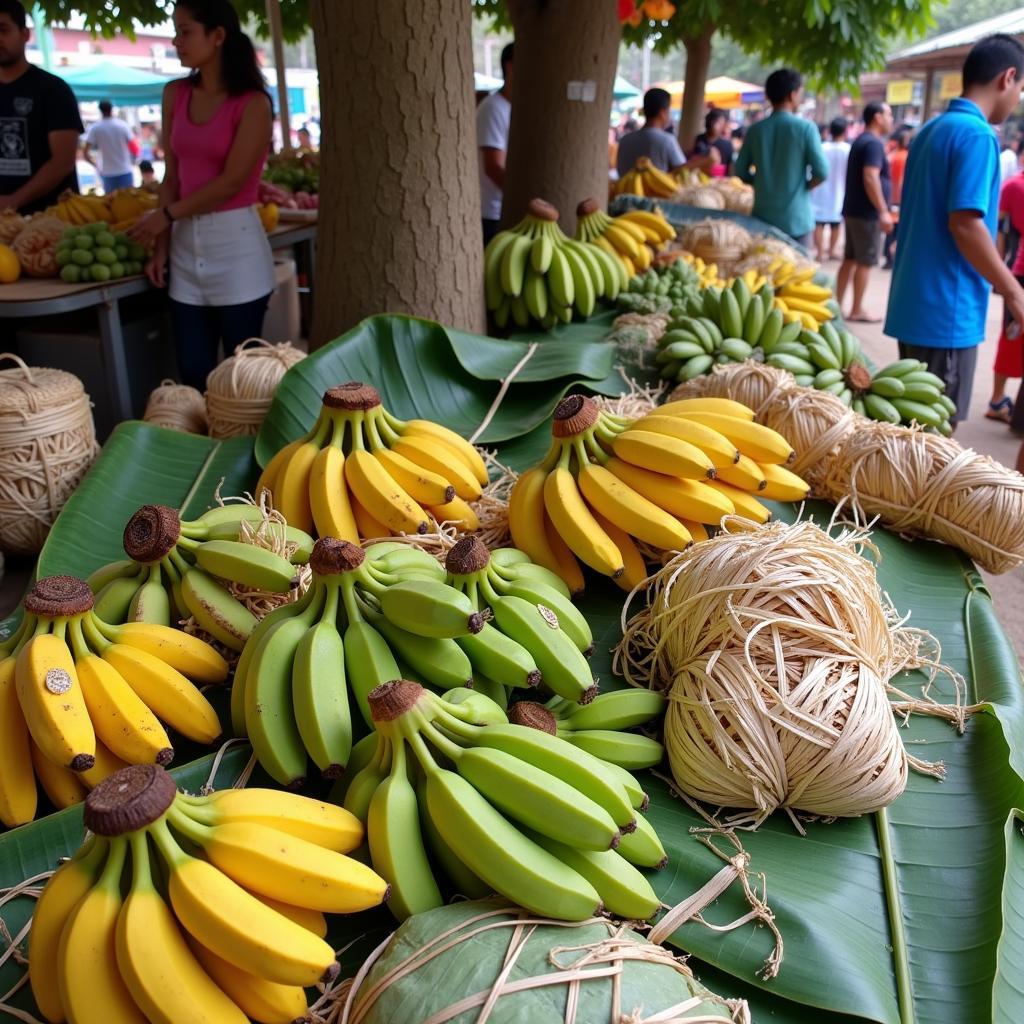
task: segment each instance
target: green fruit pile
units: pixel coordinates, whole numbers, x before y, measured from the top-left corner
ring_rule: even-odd
[[[652,266],[643,273],[632,277],[627,289],[619,294],[617,301],[619,308],[627,312],[644,313],[669,312],[700,291],[700,278],[695,269],[683,260],[677,260],[666,266]]]
[[[911,357],[897,361],[879,370],[853,398],[852,405],[856,412],[881,422],[910,424],[915,423],[949,437],[953,433],[949,418],[956,413],[956,406],[945,393],[945,385],[941,378],[927,370],[927,365]]]
[[[62,280],[70,284],[95,282],[99,283],[140,274],[148,255],[144,247],[128,240],[126,234],[110,232],[110,225],[104,222],[94,222],[81,226],[68,228],[57,247],[55,257]]]

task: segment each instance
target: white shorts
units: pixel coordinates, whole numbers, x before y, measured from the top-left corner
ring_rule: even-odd
[[[271,249],[255,207],[214,212],[183,219],[172,224],[169,294],[174,301],[199,306],[230,306],[252,301],[274,292],[276,281]]]

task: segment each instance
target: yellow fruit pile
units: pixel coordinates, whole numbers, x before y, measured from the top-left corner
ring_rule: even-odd
[[[613,218],[603,211],[594,199],[589,198],[578,204],[576,237],[578,241],[595,245],[622,262],[630,278],[650,267],[655,253],[664,249],[668,242],[676,237],[676,232],[660,211],[632,210]]]
[[[773,284],[775,295],[774,305],[783,312],[786,323],[799,319],[808,329],[815,330],[818,325],[834,318],[835,312],[825,304],[835,298],[832,289],[812,282],[816,269],[812,266],[799,269],[791,262],[777,257],[769,264],[767,280]],[[764,284],[764,279],[753,271],[747,271],[745,275],[754,273]],[[759,290],[751,285],[751,292]]]
[[[663,198],[670,198],[678,192],[679,184],[671,175],[654,166],[648,157],[640,157],[636,162],[634,169],[626,173],[614,186],[614,194],[630,194]]]
[[[158,202],[158,195],[145,189],[125,188],[106,195],[79,194],[67,189],[60,197],[57,203],[47,209],[46,213],[57,217],[72,226],[81,226],[95,222],[111,223],[113,231],[124,231],[146,212],[155,208]]]
[[[762,524],[771,513],[755,496],[791,502],[806,497],[808,486],[783,466],[794,455],[791,446],[779,433],[753,422],[753,410],[727,399],[692,399],[669,403],[636,420],[604,413],[590,398],[572,394],[556,408],[553,424],[554,442],[543,463],[521,475],[510,496],[509,523],[515,545],[538,564],[558,574],[574,593],[584,588],[579,561],[631,590],[648,575],[638,542],[660,550],[679,550],[708,537],[706,525],[718,526],[723,516],[736,513]]]

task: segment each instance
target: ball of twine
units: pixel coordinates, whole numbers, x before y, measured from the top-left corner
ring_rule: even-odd
[[[210,437],[221,438],[256,434],[269,409],[279,382],[289,368],[304,358],[306,354],[288,342],[273,344],[262,339],[251,338],[239,345],[234,355],[225,360],[209,374],[207,379],[206,402]]]
[[[679,385],[671,393],[667,401],[701,397],[719,397],[730,398],[746,405],[758,415],[766,403],[780,390],[793,385],[795,381],[790,373],[753,360],[740,363],[730,363],[714,367],[711,373],[702,375]]]
[[[18,367],[0,371],[0,546],[8,553],[37,554],[51,526],[69,496],[93,462],[98,450],[90,402],[78,377],[53,368],[29,368],[17,355],[2,353],[0,360],[12,360]]]
[[[942,769],[909,758],[899,738],[886,681],[899,670],[920,665],[921,634],[905,628],[879,588],[873,564],[859,554],[865,532],[846,529],[834,538],[813,523],[757,525],[737,517],[726,517],[725,532],[678,555],[652,579],[649,606],[627,621],[616,657],[618,668],[631,683],[668,691],[664,741],[676,785],[688,795],[711,804],[745,809],[736,822],[757,825],[779,807],[829,816],[856,816],[889,805],[904,790],[910,765],[938,774]]]
[[[166,379],[150,393],[143,418],[147,422],[170,429],[197,434],[205,434],[207,430],[207,419],[206,402],[203,396],[197,389]]]
[[[731,273],[730,268],[741,258],[752,243],[752,235],[744,227],[724,217],[702,220],[686,226],[680,231],[679,240],[682,248],[699,256],[708,263],[716,263],[723,274]]]

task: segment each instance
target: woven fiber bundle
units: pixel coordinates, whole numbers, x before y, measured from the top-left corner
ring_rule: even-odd
[[[717,264],[721,273],[730,275],[732,266],[742,258],[752,243],[752,235],[739,224],[724,218],[710,218],[686,226],[679,232],[679,240],[682,248],[700,256],[705,262]]]
[[[721,210],[726,208],[726,199],[722,191],[712,186],[696,185],[698,186],[688,186],[680,189],[676,198],[681,202],[687,205],[700,208]]]
[[[225,360],[208,375],[206,395],[207,413],[210,437],[221,438],[256,434],[272,402],[277,386],[287,370],[305,357],[305,353],[288,343],[273,344],[255,337],[242,343],[231,357]]]
[[[715,366],[711,373],[701,375],[677,386],[670,394],[667,401],[701,397],[726,397],[742,403],[752,409],[759,420],[762,408],[779,391],[794,385],[793,376],[786,371],[774,368],[753,360],[748,360],[741,363],[731,363]]]
[[[78,377],[57,369],[28,367],[19,357],[5,352],[0,359],[16,362],[17,368],[0,370],[0,547],[8,553],[33,554],[38,553],[54,520],[98,453],[90,401]]]
[[[143,418],[147,422],[170,429],[197,434],[207,434],[207,415],[206,402],[202,394],[196,389],[189,386],[180,384],[168,379],[163,381],[149,396]]]

